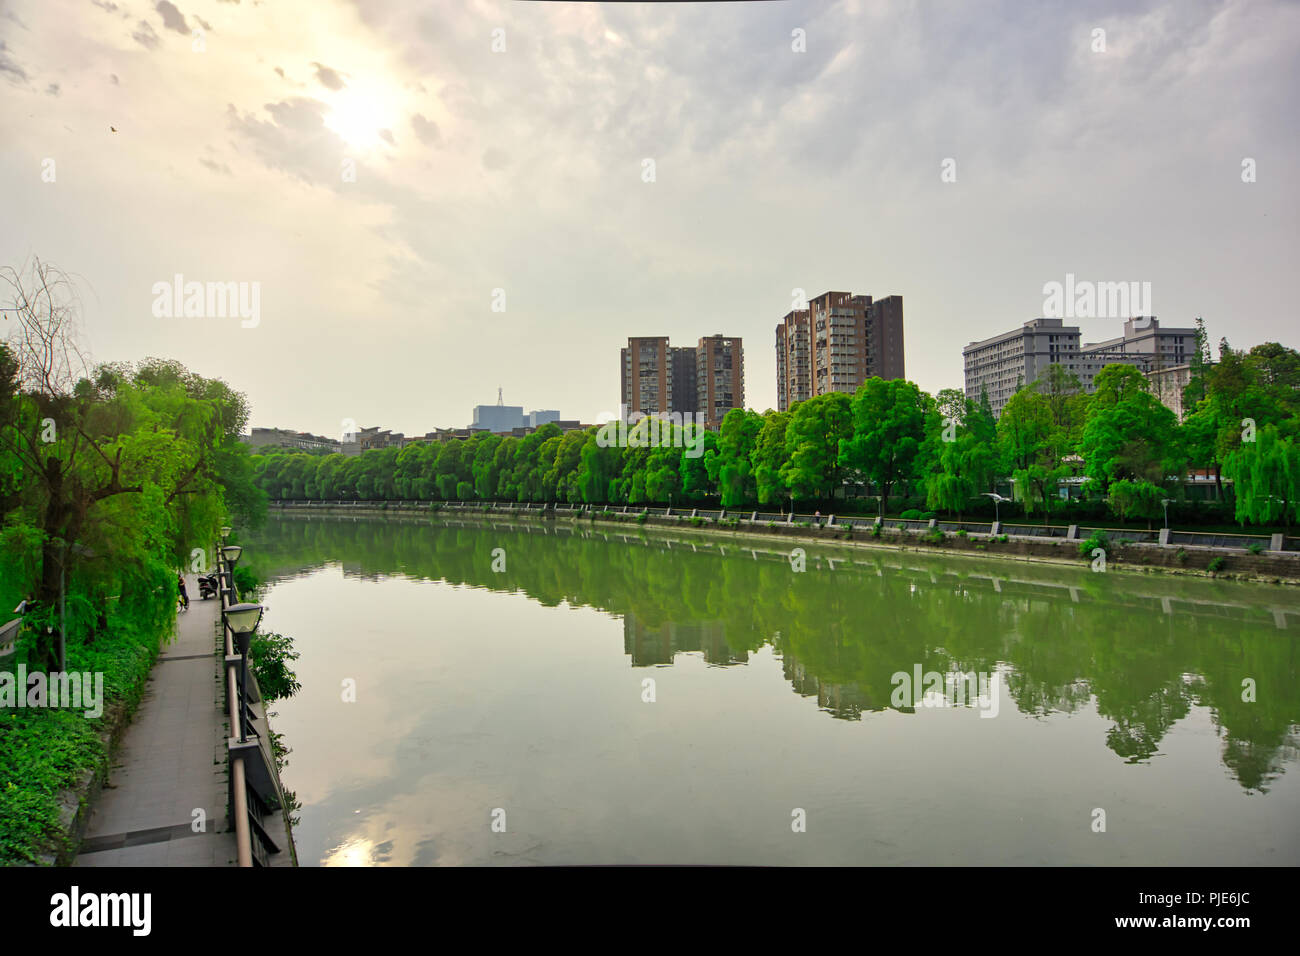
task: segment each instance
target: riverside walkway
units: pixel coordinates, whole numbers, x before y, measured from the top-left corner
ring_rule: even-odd
[[[235,833],[227,828],[226,714],[221,682],[221,658],[217,656],[220,600],[199,601],[196,575],[186,575],[187,590],[191,597],[189,610],[178,614],[176,639],[164,648],[153,669],[140,704],[116,754],[107,784],[97,799],[74,866],[236,866]],[[202,810],[203,829],[196,823]]]

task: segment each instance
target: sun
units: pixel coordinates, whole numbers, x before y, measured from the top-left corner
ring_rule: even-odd
[[[375,149],[384,144],[383,130],[391,130],[397,115],[397,95],[381,88],[350,85],[331,96],[328,101],[330,109],[324,121],[325,125],[339,136],[350,147],[355,150]]]

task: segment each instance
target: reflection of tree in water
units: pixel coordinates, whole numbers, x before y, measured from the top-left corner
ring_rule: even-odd
[[[341,562],[348,574],[371,578],[397,574],[501,591],[522,591],[546,607],[565,603],[602,609],[623,619],[625,650],[634,666],[669,665],[678,653],[698,653],[713,666],[741,663],[760,647],[773,646],[794,692],[813,699],[834,718],[854,720],[891,706],[892,676],[901,670],[994,672],[1005,661],[1003,687],[1022,714],[1075,713],[1091,704],[1111,723],[1106,745],[1128,763],[1152,759],[1169,729],[1195,706],[1208,707],[1224,739],[1222,761],[1244,788],[1262,790],[1295,759],[1300,707],[1295,631],[1275,628],[1268,611],[1251,602],[1293,600],[1282,593],[1174,579],[1147,580],[1032,566],[1007,569],[891,552],[856,552],[832,566],[810,548],[807,572],[793,574],[784,555],[751,550],[738,539],[671,539],[630,529],[538,522],[451,525],[435,520],[272,519],[249,552],[264,577]],[[508,551],[508,573],[491,572],[493,548]],[[1245,676],[1257,682],[1256,702],[1241,700]]]
[[[1154,689],[1149,696],[1139,696],[1127,701],[1124,711],[1110,711],[1105,713],[1116,722],[1107,733],[1107,746],[1131,764],[1148,759],[1158,752],[1159,743],[1173,723],[1189,714],[1190,700],[1180,692],[1181,686],[1176,687],[1164,686]]]

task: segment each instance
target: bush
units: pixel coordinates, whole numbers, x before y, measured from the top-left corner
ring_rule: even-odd
[[[1109,553],[1112,547],[1111,543],[1105,533],[1099,531],[1094,533],[1089,538],[1079,543],[1078,548],[1080,556],[1086,559],[1091,559],[1093,550],[1100,548]]]
[[[1259,542],[1253,542],[1248,545],[1247,550],[1253,555],[1257,555],[1263,552],[1265,549],[1263,544]]]
[[[941,543],[946,537],[946,533],[938,528],[934,528],[924,534],[923,539],[931,543]]]
[[[1216,556],[1208,563],[1207,570],[1212,573],[1216,573],[1224,567],[1225,563],[1225,558],[1222,556]]]
[[[957,537],[964,538],[968,537],[968,532],[964,529],[960,529],[955,532]]]
[[[1176,554],[1176,560],[1181,564],[1186,564],[1188,557],[1188,553],[1184,548],[1180,548]]]
[[[920,510],[914,509],[908,509],[900,513],[900,518],[904,520],[924,520],[924,514]]]
[[[255,677],[265,700],[269,702],[294,696],[302,687],[289,665],[301,655],[293,649],[292,639],[277,633],[259,634],[254,633],[249,649],[249,666]]]
[[[636,522],[641,525],[644,525],[648,519],[648,513],[644,511],[636,515]]]

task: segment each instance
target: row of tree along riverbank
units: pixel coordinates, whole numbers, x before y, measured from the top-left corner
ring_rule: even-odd
[[[315,502],[275,501],[271,508],[288,515],[451,516],[586,521],[661,527],[730,535],[756,535],[859,546],[952,551],[970,556],[1086,565],[1094,570],[1153,570],[1286,584],[1300,584],[1300,538],[1273,535],[1268,537],[1164,530],[1154,531],[1072,526],[1068,527],[927,520],[844,518],[832,515],[670,508],[603,508],[584,505],[399,501]]]

